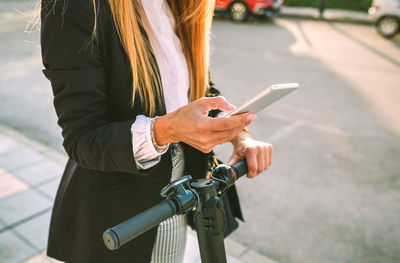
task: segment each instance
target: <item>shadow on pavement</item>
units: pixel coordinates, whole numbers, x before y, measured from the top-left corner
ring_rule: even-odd
[[[219,20],[214,25],[214,36],[212,67],[212,78],[227,99],[238,105],[271,83],[297,81],[303,84],[301,88],[283,101],[258,114],[258,120],[249,127],[256,139],[271,141],[275,147],[274,163],[271,169],[255,180],[242,180],[238,184],[246,221],[237,232],[233,234],[233,238],[279,262],[395,262],[399,260],[400,232],[397,228],[397,223],[400,218],[398,201],[400,188],[398,172],[400,167],[397,161],[400,157],[399,136],[386,129],[371,111],[370,104],[346,81],[317,59],[311,57],[295,55],[290,52],[290,48],[297,40],[286,28],[271,23],[249,24],[236,24]],[[223,146],[216,150],[225,161],[230,157],[230,146]]]
[[[385,54],[379,50],[373,47],[357,38],[353,36],[347,32],[336,26],[335,23],[329,23],[329,24],[332,28],[333,29],[340,33],[344,35],[349,39],[361,45],[377,55],[383,58],[394,65],[400,68],[400,62]],[[395,45],[400,46],[400,41],[398,44],[397,40],[388,40],[390,41],[395,44]]]

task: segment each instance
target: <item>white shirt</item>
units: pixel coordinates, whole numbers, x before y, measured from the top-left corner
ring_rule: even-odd
[[[174,111],[188,103],[189,75],[187,64],[182,49],[180,41],[175,32],[175,20],[169,7],[166,0],[142,0],[142,4],[153,33],[150,40],[159,69],[167,113]],[[150,135],[150,124],[152,119],[142,115],[138,115],[131,127],[133,152],[136,164],[139,169],[147,169],[157,164],[161,159],[161,155],[167,151],[169,147],[165,147],[162,152],[157,152],[154,147]]]

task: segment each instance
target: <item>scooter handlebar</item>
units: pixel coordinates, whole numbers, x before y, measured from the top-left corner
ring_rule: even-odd
[[[155,206],[111,228],[110,228],[103,233],[103,240],[108,249],[113,250],[117,249],[126,243],[159,224],[163,221],[175,215],[176,213],[176,206],[171,200],[167,199]]]
[[[248,173],[248,168],[247,164],[246,159],[245,159],[241,161],[232,166],[231,166],[233,173],[234,171],[235,177],[235,181],[241,177]]]
[[[133,239],[169,218],[177,214],[177,208],[174,202],[169,199],[166,199],[157,205],[123,222],[118,225],[108,229],[103,234],[103,240],[108,249],[113,250],[117,249],[126,243]],[[231,167],[233,173],[235,177],[235,181],[247,173],[248,171],[246,160],[242,160]],[[234,184],[233,177],[232,179],[231,179]]]

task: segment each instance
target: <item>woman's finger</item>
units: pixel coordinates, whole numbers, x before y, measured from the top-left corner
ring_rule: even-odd
[[[264,149],[264,154],[265,166],[265,170],[269,168],[268,167],[270,166],[270,153],[269,148],[268,146],[264,146],[263,151]]]
[[[250,178],[254,178],[257,174],[258,167],[257,160],[257,149],[254,147],[250,147],[246,149],[245,156],[247,161],[248,169],[248,175],[246,175]]]
[[[272,165],[273,153],[273,147],[272,145],[268,145],[268,155],[269,159],[268,166],[271,166]]]
[[[265,148],[265,158],[266,164],[266,168],[267,170],[270,165],[271,159],[271,155],[269,154],[271,154],[269,145],[267,145],[263,148]]]
[[[212,138],[211,142],[215,145],[220,144],[231,141],[234,137],[235,137],[242,131],[245,126],[241,127],[223,131],[216,131],[212,133],[213,140]]]
[[[236,107],[234,106],[225,99],[225,98],[221,96],[217,96],[215,97],[204,97],[199,100],[198,99],[198,103],[201,107],[204,112],[207,112],[211,110],[218,109],[220,110],[230,112],[228,111],[233,111]]]
[[[242,159],[238,154],[234,153],[233,153],[229,160],[226,164],[226,165],[231,166],[235,164],[241,160]]]
[[[258,167],[257,174],[259,174],[265,170],[265,163],[266,165],[265,158],[265,154],[264,150],[265,150],[263,146],[258,146],[257,149],[257,162]]]
[[[239,127],[243,128],[247,126],[253,121],[256,119],[256,115],[251,113],[244,113],[246,114],[242,114],[233,116],[220,117],[212,118],[207,118],[204,124],[208,126],[210,130],[215,131],[222,131],[232,129]]]

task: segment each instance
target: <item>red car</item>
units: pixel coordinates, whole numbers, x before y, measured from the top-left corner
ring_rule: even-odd
[[[231,17],[234,21],[241,22],[245,21],[248,17],[252,14],[259,16],[273,17],[279,14],[284,0],[216,0],[215,11],[225,11],[229,12]]]

